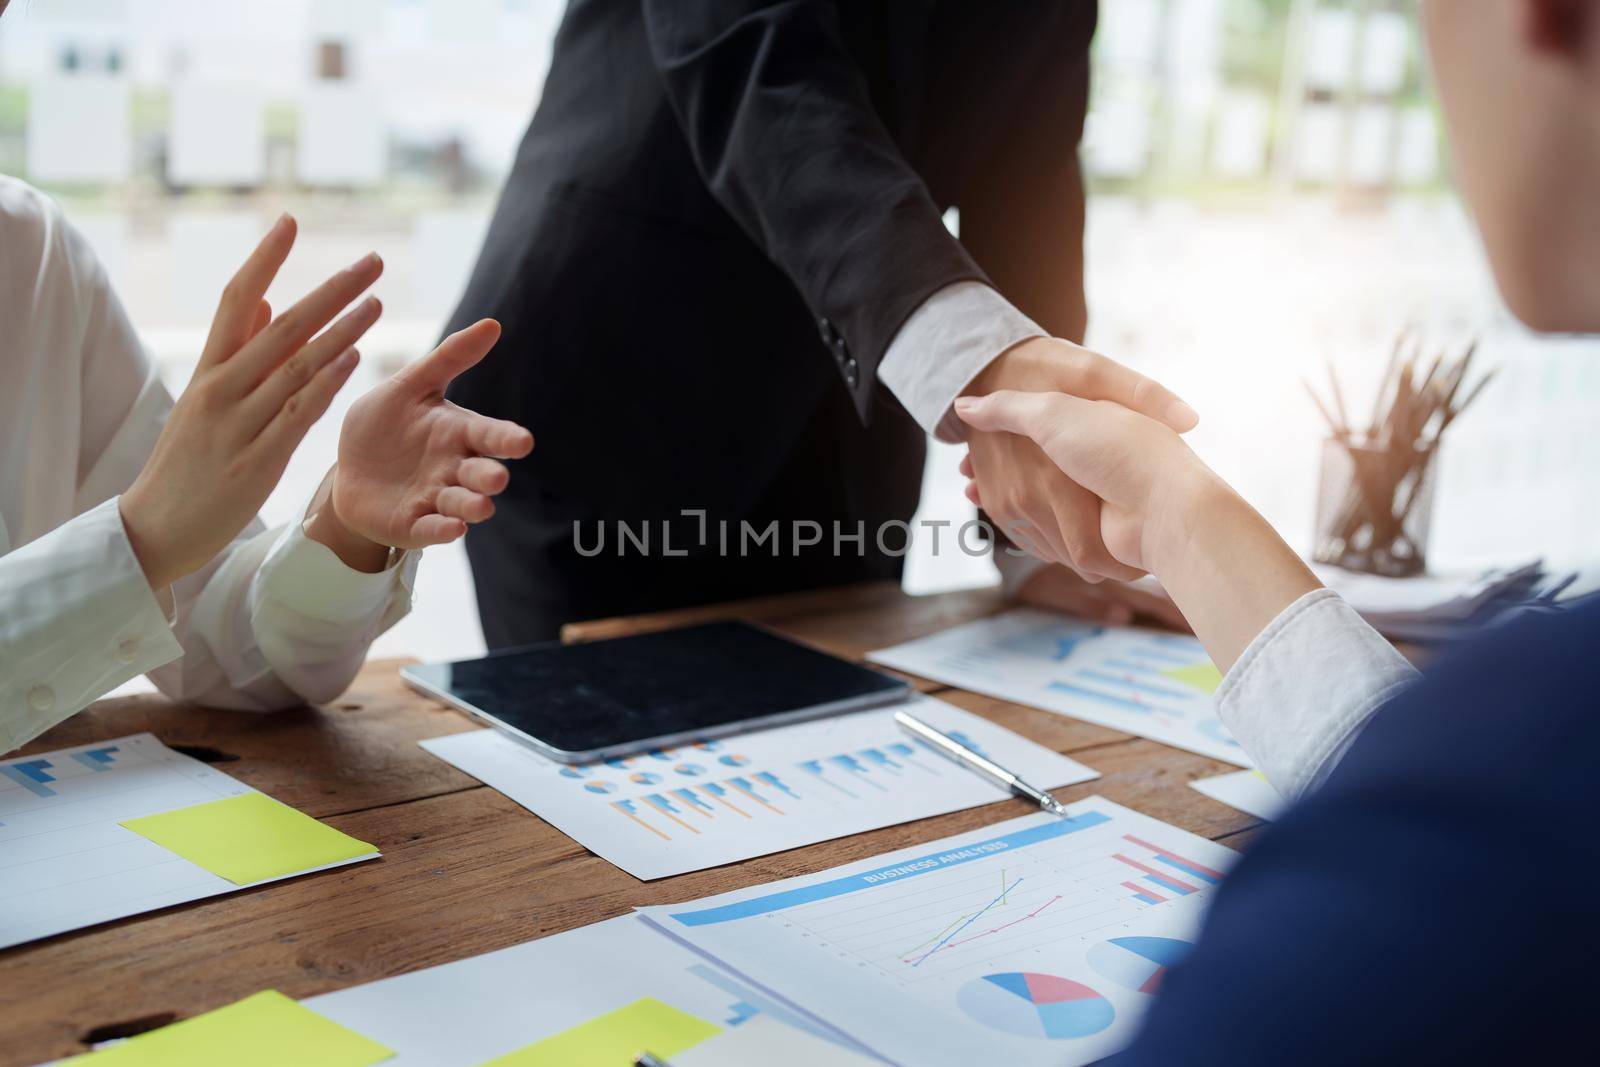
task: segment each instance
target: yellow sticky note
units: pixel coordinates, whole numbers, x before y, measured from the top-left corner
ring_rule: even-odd
[[[1162,672],[1166,676],[1180,683],[1213,695],[1221,685],[1223,678],[1221,672],[1209,661],[1204,663],[1186,667],[1168,669]]]
[[[482,1067],[616,1067],[632,1063],[639,1052],[648,1051],[659,1057],[670,1058],[720,1033],[722,1029],[648,996],[498,1058]]]
[[[306,1008],[280,993],[269,989],[219,1009],[145,1033],[108,1048],[73,1058],[70,1062],[101,1067],[213,1067],[221,1063],[234,1067],[366,1067],[394,1057],[393,1051]]]
[[[241,886],[375,853],[374,846],[351,837],[261,793],[250,793],[127,821],[119,824],[213,873]]]

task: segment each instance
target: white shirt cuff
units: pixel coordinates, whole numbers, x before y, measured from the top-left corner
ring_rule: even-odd
[[[339,624],[349,624],[377,618],[397,596],[409,607],[420,551],[397,551],[383,571],[372,573],[359,571],[346,565],[332,549],[306,535],[303,522],[294,522],[283,527],[262,563],[257,581],[258,598],[266,596],[304,618]]]
[[[172,631],[170,620],[150,587],[123,527],[117,498],[111,498],[4,558],[3,610],[0,614],[0,753],[20,745],[122,683],[185,654]]]
[[[1008,349],[1025,340],[1048,335],[989,285],[965,280],[942,288],[924,301],[897,333],[879,364],[878,376],[923,429],[945,443],[963,440],[962,426],[951,405],[985,367]]]
[[[1339,761],[1373,713],[1419,675],[1412,665],[1333,591],[1319,588],[1294,601],[1253,640],[1217,690],[1216,702],[1220,718],[1271,784],[1290,799],[1315,789]]]

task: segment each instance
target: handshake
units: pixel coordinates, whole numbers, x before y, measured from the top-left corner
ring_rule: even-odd
[[[1215,478],[1178,436],[1198,424],[1196,411],[1163,386],[1104,357],[1059,339],[1037,338],[1013,347],[988,366],[955,402],[955,411],[970,429],[962,473],[968,477],[967,494],[1019,548],[1047,562],[1063,564],[1092,584],[1108,578],[1130,580],[1156,568],[1164,547],[1179,537],[1193,494]]]

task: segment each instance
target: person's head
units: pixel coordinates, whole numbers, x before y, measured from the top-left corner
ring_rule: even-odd
[[[1424,24],[1439,94],[1445,111],[1460,188],[1480,228],[1497,283],[1511,310],[1530,327],[1544,331],[1600,332],[1600,9],[1590,0],[1426,0]]]

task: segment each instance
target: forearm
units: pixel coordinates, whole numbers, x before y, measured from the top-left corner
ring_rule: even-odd
[[[1164,491],[1181,501],[1163,530],[1154,531],[1152,548],[1146,561],[1207,649],[1218,669],[1226,673],[1249,645],[1287,606],[1320,585],[1305,563],[1246,501],[1207,469],[1185,476],[1185,484]]]

